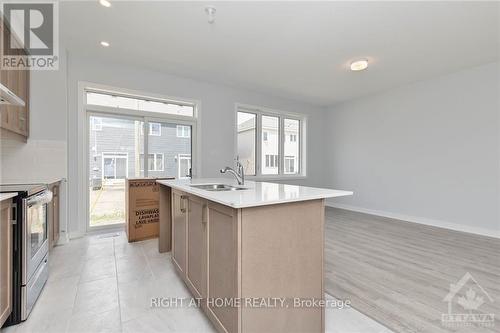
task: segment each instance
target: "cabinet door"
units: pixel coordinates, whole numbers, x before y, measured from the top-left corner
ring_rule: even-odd
[[[25,103],[25,107],[17,107],[17,133],[22,135],[28,137],[29,133],[29,99],[30,77],[30,72],[27,70],[21,70],[17,72],[18,76],[18,90],[16,93]],[[22,54],[26,53],[22,50]]]
[[[186,270],[186,256],[187,216],[187,196],[180,192],[173,190],[172,193],[172,259],[174,263],[181,272],[185,274]]]
[[[0,328],[11,313],[12,305],[12,255],[13,257],[12,248],[12,240],[11,207],[11,200],[6,200],[0,203]]]
[[[30,76],[29,70],[4,70],[6,69],[0,71],[0,82],[18,96],[25,102],[25,106],[0,105],[1,118],[0,119],[0,127],[10,131],[21,135],[26,138],[29,136],[29,98]],[[27,55],[24,49],[19,48],[18,55]],[[16,39],[12,39],[15,47],[20,47],[19,43]],[[2,31],[9,29],[1,21]]]
[[[187,280],[197,297],[206,297],[206,255],[207,253],[206,246],[207,206],[206,201],[198,197],[190,195],[188,199],[188,222],[187,231],[188,235],[187,246]]]
[[[237,298],[239,294],[238,287],[238,264],[237,260],[238,252],[238,248],[237,233],[238,229],[237,216],[237,210],[211,202],[208,202],[208,227],[209,231],[208,244],[208,298],[219,298],[224,299]],[[238,309],[235,307],[223,307],[211,306],[209,303],[209,310],[216,316],[227,332],[238,332]]]

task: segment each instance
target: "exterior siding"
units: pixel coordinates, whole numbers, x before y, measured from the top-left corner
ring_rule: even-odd
[[[103,154],[126,154],[128,161],[127,177],[131,178],[144,176],[144,172],[141,168],[142,164],[140,160],[140,156],[143,152],[143,147],[142,122],[125,119],[98,117],[91,117],[91,125],[89,131],[89,145],[90,175],[91,179],[103,179],[104,175],[103,164]],[[177,124],[161,123],[161,136],[148,135],[149,154],[163,154],[163,171],[149,171],[148,176],[159,177],[171,176],[178,177],[178,158],[179,154],[191,154],[191,138],[177,137]],[[96,122],[96,127],[93,128],[92,122]]]

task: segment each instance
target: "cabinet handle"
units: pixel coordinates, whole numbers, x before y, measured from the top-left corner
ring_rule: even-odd
[[[206,224],[208,220],[207,204],[204,204],[202,208],[202,224]]]
[[[182,213],[185,213],[186,212],[186,208],[185,203],[188,198],[189,197],[185,195],[181,195],[180,200],[180,207],[181,207],[180,209]]]

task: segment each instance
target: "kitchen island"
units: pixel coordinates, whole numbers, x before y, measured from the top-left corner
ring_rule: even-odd
[[[351,195],[353,192],[262,182],[247,182],[241,186],[228,179],[194,179],[190,180],[159,180],[160,188],[160,252],[172,251],[172,263],[194,297],[201,299],[201,306],[219,332],[324,332],[324,308],[318,304],[324,300],[323,275],[323,263],[325,198]]]

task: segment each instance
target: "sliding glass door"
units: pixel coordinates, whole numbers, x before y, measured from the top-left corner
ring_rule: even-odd
[[[149,134],[146,139],[147,143],[147,158],[143,162],[147,167],[146,175],[152,177],[174,177],[180,179],[189,178],[191,174],[191,159],[192,141],[191,137],[192,129],[191,125],[177,123],[163,122],[152,119],[146,119]]]
[[[142,130],[144,122],[140,119],[92,114],[89,118],[89,154],[88,159],[89,181],[89,226],[93,227],[125,223],[125,179],[131,177],[141,177],[145,174],[139,167],[141,154],[143,153],[144,141]]]
[[[160,178],[164,177],[187,178],[191,177],[192,126],[186,123],[166,122],[160,119],[113,115],[91,112],[88,118],[88,162],[89,184],[88,191],[89,227],[94,228],[125,223],[125,182],[127,178],[142,177],[151,177]]]

